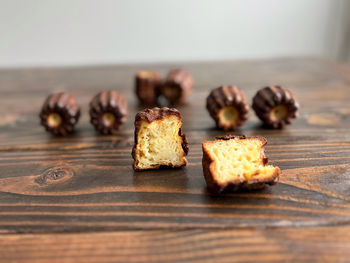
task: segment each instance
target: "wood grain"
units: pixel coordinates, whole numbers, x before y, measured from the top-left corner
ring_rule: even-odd
[[[250,229],[230,230],[219,230],[213,231],[200,229],[175,231],[171,230],[131,231],[67,234],[45,234],[5,235],[0,238],[0,262],[66,262],[175,262],[308,262],[347,262],[350,255],[350,227],[340,227],[283,228],[254,230]]]
[[[302,250],[302,241],[311,242],[314,235],[326,236],[331,240],[341,239],[341,227],[333,227],[350,223],[350,67],[325,60],[308,58],[250,61],[179,64],[30,69],[0,69],[0,232],[5,243],[18,241],[18,248],[28,249],[22,243],[49,242],[57,236],[49,233],[63,232],[56,238],[62,238],[60,242],[76,242],[86,238],[87,246],[95,239],[106,238],[109,243],[118,238],[128,239],[132,244],[144,233],[147,245],[154,234],[161,240],[163,236],[172,235],[180,242],[184,242],[182,234],[192,236],[201,244],[201,236],[233,235],[233,242],[237,242],[236,231],[265,240],[269,234],[278,236],[278,249],[282,249],[279,242],[285,240],[292,248],[271,254],[263,252],[265,260],[291,259],[293,246],[300,249],[300,256],[308,255],[330,244],[325,241],[319,248],[307,246]],[[249,102],[258,89],[266,85],[283,85],[294,92],[301,105],[300,116],[295,123],[284,130],[274,130],[264,129],[252,112],[247,123],[234,134],[257,135],[265,136],[268,140],[267,153],[271,163],[278,165],[282,170],[280,184],[257,191],[226,194],[220,197],[210,195],[207,191],[201,168],[201,142],[226,133],[215,129],[215,125],[205,110],[205,99],[211,89],[223,84],[234,84],[243,89]],[[133,75],[139,69],[154,69],[165,75],[168,70],[183,66],[194,75],[195,89],[187,104],[178,107],[183,117],[183,129],[186,133],[190,144],[189,165],[183,169],[136,172],[132,170],[131,148],[133,144],[133,122],[135,113],[142,109],[133,93]],[[66,91],[75,96],[82,107],[82,117],[74,134],[64,138],[54,138],[39,126],[38,112],[47,94],[59,90]],[[125,96],[129,104],[129,119],[118,134],[111,136],[100,136],[89,123],[88,104],[91,98],[102,89],[115,89]],[[223,252],[221,259],[227,261],[237,248],[233,245],[233,250],[213,251],[216,256]],[[333,249],[334,257],[326,258],[331,261],[347,251],[339,245]],[[105,258],[112,250],[104,251],[102,247],[95,250]],[[88,234],[87,231],[118,231],[122,232]],[[135,257],[135,261],[147,261],[147,256]],[[260,248],[252,243],[246,251]],[[44,262],[39,254],[29,254]],[[27,252],[17,256],[19,261],[24,256]],[[273,226],[274,231],[267,230],[259,231]],[[344,246],[350,243],[346,235]],[[76,231],[86,233],[75,236]],[[275,247],[269,243],[269,250]],[[34,233],[24,235],[15,233]]]

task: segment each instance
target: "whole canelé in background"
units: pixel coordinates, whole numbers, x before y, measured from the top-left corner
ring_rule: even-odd
[[[245,97],[243,92],[235,86],[224,85],[212,90],[207,98],[206,106],[208,111],[210,115],[215,121],[218,128],[225,130],[234,130],[245,123],[249,116],[249,105]]]
[[[144,70],[137,72],[135,76],[135,92],[141,104],[148,105],[153,105],[157,104],[157,102],[159,95],[159,86],[161,82],[161,78],[159,74],[157,72],[151,71]]]
[[[259,90],[256,94],[253,99],[253,103],[252,107],[259,119],[263,121],[265,125],[271,128],[283,128],[287,125],[292,123],[293,119],[298,116],[298,111],[299,105],[296,101],[292,92],[286,89],[279,86],[269,86]]]
[[[160,87],[160,93],[172,104],[179,104],[185,102],[187,97],[192,91],[194,86],[194,82],[193,78],[190,73],[182,69],[176,69],[171,71],[170,71],[164,82]]]
[[[57,136],[65,136],[68,134],[73,132],[74,127],[77,123],[79,119],[80,115],[80,108],[77,103],[74,97],[64,92],[57,92],[49,95],[46,99],[43,105],[39,116],[41,120],[41,125],[44,126],[47,131]]]
[[[114,134],[121,126],[127,120],[128,108],[127,102],[122,95],[112,90],[103,91],[94,96],[90,103],[90,121],[94,126],[96,130],[103,134]]]

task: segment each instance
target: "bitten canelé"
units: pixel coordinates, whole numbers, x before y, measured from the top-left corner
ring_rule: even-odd
[[[185,102],[188,95],[192,92],[194,85],[193,78],[190,73],[182,69],[177,69],[170,71],[164,82],[160,88],[160,93],[172,104],[177,104]]]
[[[77,123],[79,119],[80,115],[80,108],[77,103],[74,97],[64,92],[57,92],[49,95],[46,99],[42,107],[40,114],[41,123],[45,128],[48,131],[57,136],[65,136],[68,134],[73,132],[73,128]]]
[[[151,71],[142,70],[142,71],[137,72],[135,78],[135,91],[138,98],[141,104],[148,105],[153,105],[157,104],[157,102],[159,95],[159,90],[161,82],[161,78],[159,74],[157,72]]]
[[[225,130],[234,130],[238,127],[244,124],[244,122],[248,119],[249,115],[249,105],[245,97],[243,92],[235,86],[229,86],[225,85],[217,88],[211,91],[207,99],[206,107],[210,115],[215,121],[218,128]]]
[[[287,125],[292,123],[293,119],[298,116],[298,110],[299,106],[294,97],[293,93],[289,90],[286,89],[279,86],[270,86],[259,90],[256,94],[253,99],[253,103],[252,107],[258,117],[267,127],[274,128],[283,128]]]
[[[104,91],[99,93],[94,96],[90,103],[90,121],[94,126],[96,130],[103,134],[112,134],[116,133],[123,123],[127,121],[128,107],[127,102],[122,95],[112,90]]]
[[[256,189],[263,188],[265,184],[273,185],[279,181],[280,169],[276,167],[267,164],[268,160],[265,156],[264,147],[267,142],[265,138],[261,137],[253,137],[247,138],[244,136],[225,136],[223,137],[218,137],[213,141],[206,141],[202,143],[203,155],[202,163],[205,179],[209,190],[213,193],[220,193],[224,191],[234,191],[240,189]]]
[[[187,164],[186,156],[188,152],[188,145],[185,134],[181,131],[182,124],[180,112],[176,109],[163,107],[165,108],[160,108],[146,109],[136,114],[135,119],[135,143],[132,152],[132,156],[134,160],[133,168],[138,171],[150,169],[156,169],[162,166],[166,166],[174,168],[186,166]]]

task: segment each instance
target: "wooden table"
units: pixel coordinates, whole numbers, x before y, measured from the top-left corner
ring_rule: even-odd
[[[166,262],[170,261],[217,262],[274,262],[278,261],[297,262],[349,262],[350,252],[350,67],[322,59],[302,58],[249,61],[152,65],[0,70],[0,262],[7,262]],[[235,84],[244,91],[249,101],[258,89],[266,85],[280,84],[292,90],[301,104],[300,118],[285,130],[268,130],[263,128],[252,111],[248,122],[234,134],[263,135],[268,139],[267,154],[271,162],[282,169],[280,184],[257,191],[226,194],[220,197],[212,196],[207,192],[201,165],[201,142],[226,133],[216,130],[205,108],[205,100],[209,90],[222,84]],[[133,94],[133,75],[137,70],[146,68],[158,70],[163,74],[175,67],[183,67],[193,73],[196,83],[195,91],[189,98],[189,103],[178,108],[183,116],[183,128],[190,142],[189,165],[184,169],[152,171],[135,173],[132,169],[131,148],[133,144],[133,123],[135,113],[141,109]],[[62,138],[55,138],[45,132],[39,124],[38,113],[47,94],[55,90],[65,90],[77,98],[82,108],[82,117],[73,136]],[[128,101],[130,114],[127,123],[117,136],[104,136],[97,134],[89,123],[88,104],[93,95],[103,89],[115,89],[124,94]]]

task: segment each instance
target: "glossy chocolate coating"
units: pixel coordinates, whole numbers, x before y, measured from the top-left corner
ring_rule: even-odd
[[[159,88],[161,83],[161,79],[160,75],[156,72],[143,70],[136,73],[135,80],[135,92],[141,104],[148,105],[153,105],[157,104],[157,100],[159,95]]]
[[[73,128],[77,123],[79,119],[80,115],[80,108],[77,104],[75,98],[64,92],[57,92],[49,95],[46,99],[43,105],[39,116],[41,120],[41,125],[45,127],[46,130],[57,136],[65,136],[68,134],[73,132]]]
[[[244,124],[244,122],[248,119],[249,115],[249,105],[245,97],[243,92],[235,86],[229,86],[225,85],[217,88],[211,91],[207,99],[206,107],[210,115],[215,121],[218,128],[225,130],[234,130],[238,127]]]
[[[90,121],[94,126],[96,130],[103,134],[112,134],[116,133],[123,123],[127,121],[128,107],[127,102],[122,95],[112,90],[103,91],[94,96],[90,103]]]
[[[293,119],[298,116],[298,111],[299,105],[296,101],[292,92],[286,89],[279,86],[269,86],[259,90],[256,94],[253,99],[253,103],[252,107],[259,119],[263,121],[265,125],[271,128],[283,128],[287,125],[292,123]]]
[[[190,73],[182,69],[176,69],[171,71],[170,71],[166,79],[160,88],[160,93],[172,104],[177,104],[185,102],[187,97],[192,91],[194,86],[194,82],[192,77]]]

